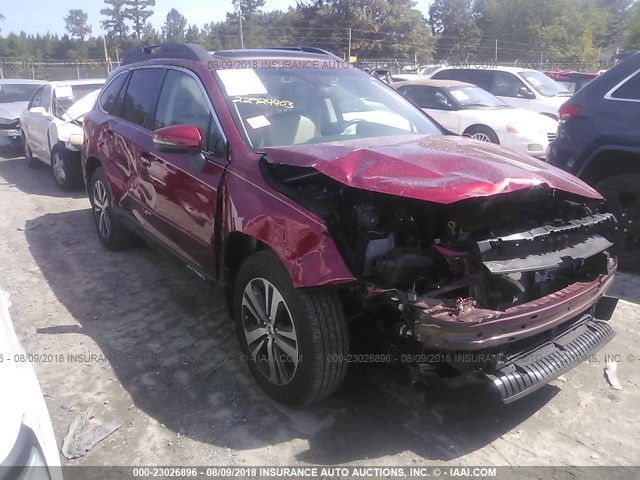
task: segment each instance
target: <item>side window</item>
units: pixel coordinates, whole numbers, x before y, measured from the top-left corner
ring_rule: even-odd
[[[425,86],[407,86],[401,88],[399,91],[421,108],[445,110],[449,110],[450,106],[446,98],[436,88]]]
[[[459,81],[472,84],[489,91],[491,90],[494,74],[495,72],[490,70],[460,69],[451,69],[442,71],[434,75],[432,78],[437,79],[446,79]]]
[[[155,117],[154,129],[175,125],[194,125],[198,127],[203,139],[203,149],[218,154],[222,151],[220,143],[222,136],[213,117],[206,95],[201,86],[195,79],[186,73],[175,70],[169,70],[163,85]]]
[[[153,118],[156,100],[158,95],[165,70],[156,68],[149,68],[145,69],[134,70],[131,76],[124,99],[124,103],[122,113],[122,118],[137,124],[149,128],[153,127],[150,124]]]
[[[41,106],[43,106],[47,112],[51,111],[52,90],[51,86],[47,85],[45,85],[43,89],[43,96]]]
[[[522,96],[518,91],[522,89],[529,90],[523,82],[513,74],[508,72],[496,71],[493,87],[491,91],[495,96],[499,96],[521,98]]]
[[[611,95],[612,98],[620,99],[633,100],[640,101],[640,72],[629,79],[622,85],[615,90]]]
[[[99,102],[101,107],[105,112],[117,115],[121,112],[113,108],[115,106],[123,86],[128,76],[128,73],[123,73],[111,81],[101,94]]]
[[[44,86],[38,89],[35,93],[33,97],[28,106],[28,110],[34,107],[37,107],[42,106],[42,103],[44,95]]]

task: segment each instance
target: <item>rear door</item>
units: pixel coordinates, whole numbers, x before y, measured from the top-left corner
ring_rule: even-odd
[[[159,94],[166,69],[157,67],[133,69],[121,96],[123,104],[114,106],[115,111],[122,108],[118,116],[112,116],[111,128],[106,133],[112,148],[117,153],[112,157],[117,164],[119,179],[115,182],[123,187],[119,201],[122,207],[131,212],[142,227],[154,236],[158,236],[158,223],[152,213],[157,200],[155,190],[149,174],[150,163],[148,153],[153,147],[153,121]]]
[[[142,154],[148,156],[148,176],[154,200],[150,207],[158,225],[157,235],[178,254],[188,261],[208,272],[213,274],[214,258],[213,237],[217,190],[226,162],[225,156],[220,147],[223,134],[215,112],[203,85],[195,74],[188,70],[179,68],[170,68],[165,78],[156,110],[154,129],[177,125],[196,125],[203,138],[203,153],[207,163],[201,172],[193,164],[193,154],[160,152],[153,147]]]

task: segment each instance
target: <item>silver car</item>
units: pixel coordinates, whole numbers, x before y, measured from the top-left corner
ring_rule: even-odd
[[[19,145],[20,141],[20,115],[27,107],[29,102],[38,88],[46,82],[39,80],[11,79],[2,79],[0,82],[0,145],[4,145],[11,144],[15,146]]]

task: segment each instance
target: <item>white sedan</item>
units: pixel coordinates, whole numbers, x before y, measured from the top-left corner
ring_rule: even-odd
[[[395,83],[391,85],[427,113],[445,128],[460,135],[467,135],[481,141],[499,144],[511,150],[544,159],[549,144],[556,136],[558,125],[557,121],[539,113],[510,107],[501,100],[479,87],[469,84],[455,81],[443,80],[420,79]]]
[[[24,145],[26,162],[29,167],[35,167],[41,162],[51,166],[55,182],[62,190],[71,190],[81,185],[80,149],[82,145],[83,134],[81,125],[83,116],[93,107],[99,91],[104,83],[104,79],[93,79],[91,80],[78,80],[46,83],[36,91],[27,108],[22,114],[20,120],[22,138]]]
[[[0,392],[0,478],[42,478],[57,480],[62,479],[62,475],[56,440],[47,408],[41,389],[32,366],[25,351],[16,336],[9,313],[9,295],[0,289]]]

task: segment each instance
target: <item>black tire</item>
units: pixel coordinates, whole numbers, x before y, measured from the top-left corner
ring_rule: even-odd
[[[478,139],[476,140],[484,141],[490,143],[499,144],[499,139],[495,132],[490,128],[486,126],[480,125],[476,125],[468,128],[463,134]]]
[[[120,225],[113,213],[113,199],[107,178],[103,168],[99,167],[94,171],[91,181],[88,193],[93,213],[94,222],[97,234],[102,244],[107,248],[111,250],[120,250],[128,247],[135,243],[136,237],[130,232]]]
[[[615,252],[618,257],[620,268],[627,270],[636,270],[640,268],[640,175],[619,175],[608,177],[597,184],[596,188],[605,198],[610,211],[615,215],[618,222],[616,233],[614,237]]]
[[[79,159],[72,158],[72,153],[63,148],[55,148],[51,154],[51,171],[56,184],[62,191],[72,191],[78,189],[80,186],[81,173]]]
[[[27,166],[30,168],[38,168],[42,163],[34,157],[26,137],[23,132],[22,138],[24,149],[24,154]]]
[[[240,267],[234,287],[234,317],[239,341],[251,373],[263,390],[275,400],[284,404],[296,406],[309,405],[330,396],[343,382],[347,369],[347,357],[349,348],[347,326],[341,302],[336,293],[329,290],[313,289],[297,289],[293,287],[288,272],[274,253],[266,250],[254,254]],[[260,322],[247,306],[248,296],[245,291],[265,293],[271,286],[284,302],[278,304],[273,320],[268,314],[271,330],[266,322]],[[268,378],[267,371],[271,371],[267,359],[270,345],[278,355],[272,358],[281,358],[282,370],[273,367],[277,374],[274,378]],[[249,327],[249,332],[266,331],[255,340],[248,341],[245,326]],[[298,359],[296,364],[285,351],[285,345],[288,352],[295,350]]]

